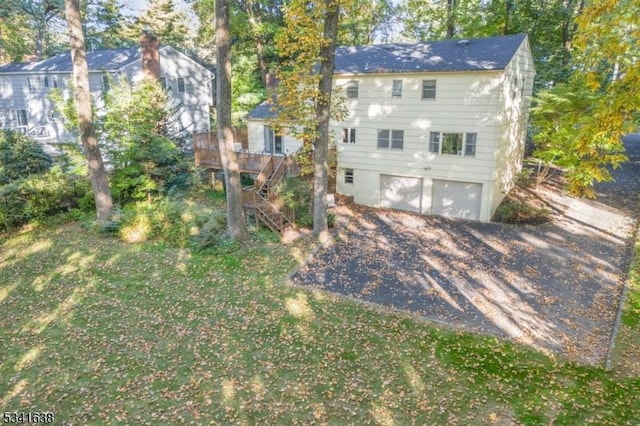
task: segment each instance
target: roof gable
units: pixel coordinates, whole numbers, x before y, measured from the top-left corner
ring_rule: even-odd
[[[505,36],[459,40],[447,40],[430,42],[385,44],[349,47],[340,47],[336,50],[335,73],[340,74],[393,73],[424,72],[481,71],[502,70],[506,67],[526,37],[524,34]]]

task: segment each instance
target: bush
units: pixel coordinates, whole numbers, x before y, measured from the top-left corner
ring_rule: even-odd
[[[304,226],[311,226],[313,223],[312,206],[313,200],[313,192],[311,182],[307,179],[300,177],[287,177],[275,188],[275,192],[281,197],[287,206],[295,211],[295,221],[297,225]]]
[[[550,211],[546,209],[536,208],[518,201],[507,199],[497,208],[492,221],[504,223],[521,224],[538,224],[548,222],[550,219]]]
[[[225,243],[226,233],[226,217],[223,211],[207,208],[192,202],[163,198],[152,202],[137,202],[126,206],[121,212],[116,211],[112,222],[117,225],[117,233],[124,241],[133,243],[151,240],[162,242],[169,245],[182,247],[189,246],[200,249],[213,247]]]
[[[40,219],[64,211],[68,211],[79,206],[78,201],[86,194],[92,194],[89,182],[85,179],[79,178],[65,174],[57,167],[45,174],[36,175],[18,180],[11,183],[0,186],[0,228],[9,229],[36,219]]]
[[[0,133],[0,184],[7,184],[14,181],[34,175],[46,173],[53,166],[53,159],[49,155],[45,153],[41,145],[33,139],[18,132],[9,130],[2,130]]]

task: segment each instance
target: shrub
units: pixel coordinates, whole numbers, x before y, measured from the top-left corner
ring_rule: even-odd
[[[538,224],[548,222],[550,219],[550,211],[543,208],[536,208],[521,202],[507,199],[495,210],[493,221],[502,223],[523,224]]]
[[[138,242],[152,240],[163,242],[170,245],[183,247],[192,244],[196,247],[214,245],[220,242],[214,235],[226,231],[226,220],[223,213],[191,202],[164,198],[149,202],[145,201],[133,203],[124,207],[121,214],[114,216],[113,222],[117,224],[119,236],[126,242]]]
[[[6,184],[13,181],[35,175],[45,173],[53,166],[53,159],[49,155],[45,153],[41,145],[33,139],[18,132],[10,130],[2,130],[0,133],[0,184]]]
[[[275,188],[275,192],[281,197],[287,206],[295,211],[295,221],[297,225],[306,226],[311,226],[313,223],[312,209],[313,197],[313,192],[311,182],[307,179],[300,177],[287,177]]]

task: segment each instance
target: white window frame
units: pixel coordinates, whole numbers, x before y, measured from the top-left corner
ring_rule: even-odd
[[[30,92],[32,92],[39,91],[43,89],[43,85],[41,76],[28,76],[27,79],[27,85]]]
[[[396,98],[400,98],[402,97],[403,85],[403,81],[401,80],[393,80],[392,83],[392,97]]]
[[[404,130],[394,129],[378,129],[377,134],[377,149],[387,149],[397,151],[402,151],[404,147]]]
[[[344,183],[347,184],[354,184],[355,179],[354,178],[354,169],[350,168],[344,170]]]
[[[432,131],[430,132],[428,149],[429,152],[437,155],[456,156],[475,157],[477,148],[477,133],[473,132],[460,132],[450,131],[448,132]],[[446,135],[461,135],[461,144],[459,149],[454,153],[446,153],[442,151],[445,143],[445,139]]]
[[[28,115],[26,109],[5,109],[0,111],[0,128],[15,128],[28,126]]]
[[[354,144],[356,143],[356,129],[354,128],[343,128],[342,137],[342,143],[345,144],[349,143]]]
[[[437,95],[437,80],[431,79],[433,80],[422,80],[422,92],[421,96],[422,100],[435,100]]]
[[[346,98],[349,99],[357,99],[359,95],[359,85],[358,81],[354,80],[350,80],[347,84],[345,88],[346,92]]]

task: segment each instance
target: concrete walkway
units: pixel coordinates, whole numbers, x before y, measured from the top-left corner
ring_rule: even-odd
[[[552,190],[546,195],[558,213],[554,222],[539,226],[522,226],[456,221],[389,210],[381,210],[354,206],[341,208],[340,214],[350,219],[348,227],[343,229],[336,244],[318,252],[310,262],[291,278],[294,284],[326,290],[358,299],[412,312],[424,318],[473,331],[501,336],[547,351],[560,353],[582,362],[602,363],[606,354],[621,290],[632,255],[631,238],[635,230],[635,220],[640,204],[640,135],[634,135],[625,139],[630,160],[615,172],[616,182],[598,185],[598,200],[575,199]]]

